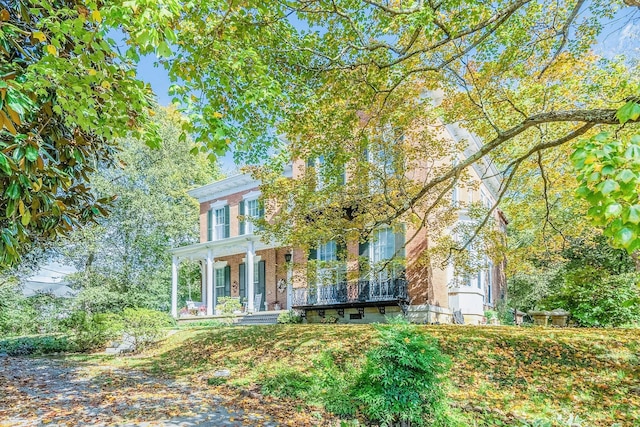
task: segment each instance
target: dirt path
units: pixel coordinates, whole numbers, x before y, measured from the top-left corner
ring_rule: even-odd
[[[53,425],[66,426],[213,426],[275,426],[280,425],[267,415],[231,409],[222,405],[222,398],[211,394],[211,390],[172,380],[153,377],[140,371],[116,369],[97,365],[84,365],[68,364],[56,359],[9,357],[0,357],[0,427]]]

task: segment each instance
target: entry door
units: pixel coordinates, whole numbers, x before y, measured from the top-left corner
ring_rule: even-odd
[[[260,261],[254,265],[254,295],[261,294],[260,306],[253,307],[257,311],[264,311],[264,303],[266,296],[266,261]],[[239,295],[242,299],[243,302],[247,302],[248,292],[246,272],[246,266],[244,262],[239,265]]]

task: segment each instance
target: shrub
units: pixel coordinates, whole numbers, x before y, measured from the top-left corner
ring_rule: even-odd
[[[85,352],[101,348],[105,346],[108,341],[113,339],[119,335],[122,329],[122,321],[118,315],[111,313],[101,313],[91,314],[80,310],[72,313],[68,318],[64,320],[63,325],[70,334],[69,340],[73,343],[74,351]]]
[[[122,332],[128,335],[132,338],[134,346],[138,351],[143,349],[163,336],[164,333],[163,328],[174,325],[174,320],[167,314],[162,312],[141,308],[132,309],[127,307],[122,314],[122,321],[123,323]]]
[[[75,347],[66,336],[58,335],[43,335],[41,336],[29,336],[10,338],[0,340],[0,353],[5,353],[12,356],[39,355],[74,351]]]
[[[444,374],[448,371],[449,360],[440,352],[435,339],[420,332],[417,326],[411,325],[405,321],[395,320],[391,324],[375,326],[380,336],[380,344],[367,353],[364,367],[355,387],[355,396],[363,414],[371,421],[387,426],[400,422],[408,422],[415,425],[447,425],[447,408],[444,389]]]
[[[242,310],[242,306],[238,297],[219,297],[218,302],[216,306],[216,311],[223,315],[231,315],[238,311]]]
[[[302,317],[294,310],[289,310],[285,312],[282,312],[278,317],[277,322],[280,324],[298,324],[302,322]]]
[[[539,305],[544,309],[550,310],[561,308],[570,311],[572,318],[581,326],[593,327],[598,326],[621,326],[627,324],[638,323],[640,319],[640,295],[638,285],[639,278],[637,273],[628,273],[617,275],[603,275],[589,267],[565,275],[563,288],[556,294],[543,300]]]

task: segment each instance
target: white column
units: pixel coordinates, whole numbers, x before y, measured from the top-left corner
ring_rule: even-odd
[[[287,285],[286,304],[287,310],[291,310],[292,308],[293,291],[292,274],[292,267],[293,260],[288,263],[287,268]]]
[[[206,305],[207,315],[213,315],[214,311],[213,305],[215,299],[213,281],[214,274],[213,273],[213,266],[214,262],[212,250],[210,248],[207,253],[206,264],[206,287],[207,303]]]
[[[249,241],[247,246],[246,259],[246,272],[247,288],[248,308],[248,312],[252,313],[257,309],[259,312],[259,308],[254,307],[255,294],[254,283],[254,262],[255,258],[254,245],[253,241]]]
[[[178,317],[178,272],[179,262],[177,257],[173,255],[172,262],[172,281],[171,304],[171,314],[174,318]]]
[[[207,299],[206,278],[206,260],[202,260],[200,261],[201,273],[201,302],[206,305]]]

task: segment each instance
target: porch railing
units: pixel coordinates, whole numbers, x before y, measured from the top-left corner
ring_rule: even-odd
[[[359,303],[407,300],[407,283],[406,279],[397,278],[381,281],[373,281],[363,280],[356,282],[343,282],[331,285],[319,285],[314,287],[294,289],[292,304],[294,307],[318,305],[335,305]]]

